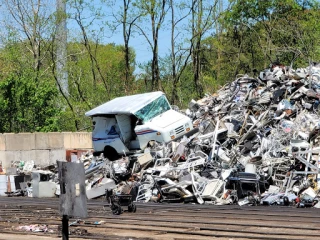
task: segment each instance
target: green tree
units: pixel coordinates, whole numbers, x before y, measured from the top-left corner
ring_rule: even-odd
[[[202,45],[205,50],[203,55],[205,59],[204,76],[215,76],[219,85],[232,80],[239,74],[249,73],[254,74],[256,70],[260,70],[269,66],[270,63],[277,61],[287,65],[296,64],[295,66],[305,65],[312,61],[318,61],[319,57],[320,33],[318,20],[319,16],[319,5],[317,1],[273,0],[262,1],[254,0],[243,1],[243,0],[231,1],[231,9],[225,12],[220,22],[224,29],[220,34],[209,37],[202,42]]]
[[[136,31],[135,23],[142,17],[142,14],[137,7],[136,0],[123,0],[121,5],[116,3],[120,2],[116,0],[110,1],[104,1],[102,2],[106,2],[107,6],[111,10],[112,20],[107,22],[107,24],[113,33],[117,33],[117,31],[122,32],[124,46],[123,48],[125,60],[125,80],[123,83],[126,95],[127,94],[133,93],[133,87],[134,82],[133,73],[135,65],[134,59],[135,55],[130,46],[131,40],[134,35]]]
[[[168,5],[168,0],[137,0],[134,5],[141,10],[139,14],[142,16],[139,21],[134,24],[140,33],[146,40],[148,44],[152,51],[151,70],[151,90],[162,90],[160,75],[159,62],[159,33],[162,26],[165,20],[165,18],[169,8]],[[150,28],[146,25],[143,28],[140,23],[144,24],[149,24]],[[147,32],[150,31],[151,33]]]
[[[38,77],[39,71],[34,71],[32,59],[21,58],[21,50],[24,50],[24,44],[20,43],[7,43],[6,47],[0,50],[0,64],[7,66],[1,70],[0,91],[0,120],[1,124],[0,129],[1,132],[23,132],[46,131],[59,131],[60,129],[58,121],[61,110],[56,103],[58,96],[58,92],[55,86],[52,78],[46,78],[44,74],[40,72],[42,76],[41,78]]]
[[[65,115],[63,115],[67,120],[60,124],[66,125],[65,128],[75,130],[80,130],[89,126],[89,119],[83,115],[85,112],[94,107],[116,97],[125,95],[125,92],[123,83],[125,80],[125,73],[123,70],[125,67],[125,58],[123,48],[123,46],[111,44],[98,44],[95,42],[88,40],[88,42],[74,42],[68,44],[68,49],[69,55],[67,64],[68,68],[70,91],[68,99],[70,106],[66,111]],[[74,120],[72,124],[72,119]]]

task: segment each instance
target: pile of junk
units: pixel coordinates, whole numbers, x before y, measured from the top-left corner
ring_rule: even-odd
[[[320,175],[319,171],[320,157],[319,135],[320,131],[320,64],[315,63],[307,67],[295,69],[275,63],[260,73],[258,77],[251,77],[247,75],[238,76],[234,81],[226,85],[212,95],[207,95],[198,101],[192,100],[187,110],[181,111],[193,120],[194,127],[200,129],[197,133],[166,144],[151,142],[143,152],[126,156],[114,161],[110,161],[102,156],[94,156],[89,152],[77,161],[85,163],[86,189],[88,199],[102,197],[106,190],[112,190],[116,194],[130,194],[138,202],[177,202],[220,205],[228,204],[249,205],[278,205],[302,207],[320,207]],[[57,174],[52,174],[52,181],[58,183],[56,178]]]
[[[131,194],[137,202],[177,202],[221,205],[226,204],[253,205],[290,205],[300,207],[320,207],[319,199],[320,175],[318,166],[320,158],[320,146],[318,137],[320,132],[320,117],[318,113],[320,100],[320,63],[304,68],[294,69],[278,64],[274,64],[262,72],[255,78],[244,75],[223,87],[213,95],[207,95],[198,101],[192,100],[184,113],[193,119],[193,125],[200,130],[193,135],[165,144],[154,142],[142,153],[124,157],[113,162],[101,157],[89,156],[93,160],[84,159],[85,165],[92,164],[86,171],[88,178],[87,192],[88,198],[93,198],[107,189],[112,189],[115,194]]]

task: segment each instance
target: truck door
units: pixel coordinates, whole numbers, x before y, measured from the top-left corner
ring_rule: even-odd
[[[125,144],[129,144],[132,137],[132,131],[131,124],[131,120],[129,115],[116,115],[117,124],[118,124],[121,134],[121,138],[124,143]]]

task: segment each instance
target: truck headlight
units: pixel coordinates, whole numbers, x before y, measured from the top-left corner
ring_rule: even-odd
[[[174,139],[175,137],[175,131],[173,130],[172,129],[169,133],[171,139]]]
[[[191,124],[187,123],[184,125],[186,132],[190,131],[190,125]]]

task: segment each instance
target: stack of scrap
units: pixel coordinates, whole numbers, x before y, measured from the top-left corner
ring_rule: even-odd
[[[132,194],[137,201],[146,202],[190,202],[220,205],[225,204],[254,205],[260,204],[271,205],[293,205],[299,207],[318,207],[318,178],[318,161],[320,153],[319,136],[320,118],[318,114],[320,93],[320,66],[316,65],[301,69],[294,70],[281,65],[273,65],[268,69],[262,71],[257,79],[246,75],[240,76],[234,81],[220,89],[215,95],[208,95],[198,101],[192,100],[185,114],[192,118],[194,126],[198,128],[198,132],[189,138],[185,137],[179,140],[164,144],[154,142],[142,153],[128,156],[115,161],[104,160],[94,168],[96,177],[92,182],[97,186],[91,186],[91,191],[101,185],[104,189],[113,189],[114,193],[123,194]],[[102,189],[99,194],[103,193]]]
[[[193,119],[194,125],[199,128],[199,132],[189,138],[185,138],[178,142],[173,142],[166,146],[157,146],[158,151],[162,147],[164,155],[160,157],[151,149],[154,159],[154,164],[141,172],[137,196],[137,201],[195,202],[199,203],[252,205],[263,204],[294,205],[300,207],[317,207],[319,174],[318,161],[320,153],[319,137],[320,118],[318,113],[320,94],[320,65],[315,65],[305,68],[294,70],[281,65],[274,65],[260,73],[258,79],[246,75],[240,76],[234,81],[220,89],[215,95],[208,95],[198,101],[191,100],[186,114]]]
[[[251,205],[290,205],[298,207],[320,207],[318,202],[320,182],[319,168],[320,146],[319,142],[320,124],[320,64],[315,64],[306,68],[294,69],[278,64],[274,64],[260,73],[257,78],[242,75],[223,87],[213,95],[207,95],[198,101],[192,100],[184,113],[192,119],[194,126],[200,130],[190,137],[185,137],[167,144],[153,142],[143,151],[113,161],[87,153],[77,161],[84,162],[88,199],[103,196],[107,190],[111,190],[116,194],[131,194],[136,201],[145,202],[177,202],[221,205],[226,204]],[[23,171],[30,171],[31,162],[23,167]],[[58,179],[50,175],[51,180],[58,183]]]

